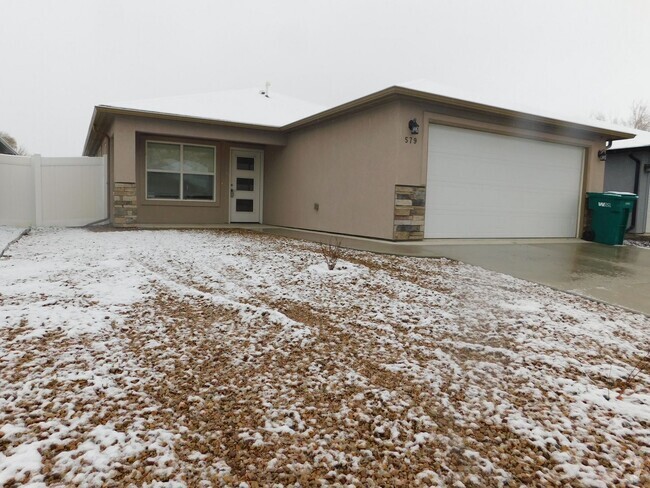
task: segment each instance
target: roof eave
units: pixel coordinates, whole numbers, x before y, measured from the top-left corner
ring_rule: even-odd
[[[105,105],[99,105],[95,107],[84,147],[84,156],[96,150],[96,143],[93,135],[96,131],[94,127],[97,121],[104,115],[145,117],[169,120],[207,124],[275,132],[284,132],[314,124],[360,109],[395,98],[402,96],[418,100],[454,106],[476,111],[528,120],[538,123],[552,126],[584,131],[599,135],[608,140],[632,139],[636,134],[616,130],[557,119],[465,100],[399,86],[392,86],[387,88],[290,123],[283,126],[273,126],[238,122],[159,112],[125,108]]]
[[[95,123],[97,116],[97,107],[94,107],[93,112],[85,140],[82,152],[82,156],[88,156],[92,155],[91,144],[95,141],[92,141],[95,131],[94,126],[95,128]]]
[[[609,153],[614,152],[619,152],[641,150],[646,150],[650,149],[650,143],[648,144],[644,144],[637,146],[628,147],[620,148],[611,148],[607,149],[608,154]]]
[[[97,105],[94,109],[86,140],[84,147],[84,155],[92,154],[96,150],[97,144],[93,135],[97,132],[95,128],[97,121],[106,116],[128,116],[154,118],[155,119],[197,123],[215,125],[228,127],[277,132],[281,132],[281,127],[222,120],[168,113],[116,107],[105,105]]]
[[[394,89],[398,87],[391,87],[371,94],[334,107],[290,123],[282,127],[282,131],[290,130],[320,122],[324,120],[329,119],[356,109],[368,106],[378,102],[384,101],[389,98],[395,95]]]
[[[610,140],[628,139],[635,137],[633,133],[624,132],[547,117],[465,100],[426,92],[399,86],[393,86],[377,92],[291,123],[284,126],[282,130],[291,130],[337,116],[347,112],[398,96],[403,96],[419,100],[455,106],[472,110],[520,118],[555,126],[583,130],[604,136]]]
[[[115,115],[148,117],[159,119],[181,121],[185,121],[232,127],[273,131],[281,131],[281,127],[224,120],[177,114],[116,107],[103,105],[99,105],[95,108],[102,112]]]

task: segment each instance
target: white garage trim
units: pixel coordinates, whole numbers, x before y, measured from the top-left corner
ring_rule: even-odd
[[[496,238],[577,237],[585,150],[581,147],[432,124],[429,126],[428,143],[425,231],[425,238]]]

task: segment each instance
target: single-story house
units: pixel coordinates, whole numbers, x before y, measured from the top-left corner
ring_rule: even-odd
[[[637,234],[650,233],[650,132],[629,129],[637,136],[633,139],[615,141],[607,151],[607,158],[605,170],[605,191],[617,191],[634,193],[639,196],[630,219],[628,232]]]
[[[10,144],[1,137],[0,138],[0,154],[15,155],[19,154],[13,148]]]
[[[84,149],[84,155],[107,155],[110,218],[115,226],[161,225],[199,225],[235,222],[251,222],[392,240],[420,240],[424,238],[484,238],[580,237],[585,223],[585,191],[603,191],[605,164],[602,156],[608,141],[634,137],[627,131],[590,122],[570,121],[479,101],[441,90],[424,81],[390,87],[328,109],[265,91],[246,90],[95,106]]]

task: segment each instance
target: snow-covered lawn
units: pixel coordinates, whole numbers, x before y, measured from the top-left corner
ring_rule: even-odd
[[[8,226],[4,226],[0,225],[0,253],[15,239],[24,231],[24,229],[15,227]]]
[[[625,245],[627,245],[644,248],[649,249],[650,249],[650,239],[626,239],[624,242]]]
[[[0,260],[0,485],[167,486],[522,486],[612,485],[647,486],[650,482],[650,372],[645,362],[638,374],[629,374],[650,345],[650,319],[454,261],[391,257],[352,251],[333,273],[327,270],[315,244],[244,232],[36,230],[11,246],[10,258]]]

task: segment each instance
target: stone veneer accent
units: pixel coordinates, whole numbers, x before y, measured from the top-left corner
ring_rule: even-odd
[[[401,241],[406,240],[422,240],[424,237],[424,224],[426,193],[426,186],[396,185],[395,192],[393,239]]]
[[[122,227],[134,225],[137,220],[137,208],[136,185],[135,183],[118,183],[114,183],[113,196],[114,213],[113,224],[117,227]]]

